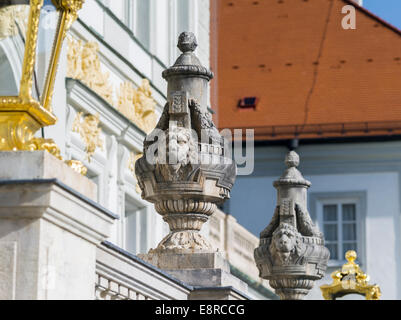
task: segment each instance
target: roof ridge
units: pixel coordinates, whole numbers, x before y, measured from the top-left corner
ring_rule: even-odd
[[[397,27],[393,25],[392,24],[376,15],[364,7],[359,5],[353,0],[340,0],[346,3],[351,5],[369,17],[374,19],[375,20],[376,20],[399,35],[400,37],[401,35],[401,30]]]

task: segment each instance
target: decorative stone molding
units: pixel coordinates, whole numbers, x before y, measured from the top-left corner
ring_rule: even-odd
[[[149,80],[143,79],[141,85],[136,90],[131,82],[125,82],[120,85],[120,89],[117,93],[118,98],[117,103],[117,109],[146,133],[148,133],[156,127],[157,117],[155,113],[156,102],[152,96]]]
[[[72,127],[72,131],[78,133],[82,139],[86,146],[87,160],[90,162],[93,155],[98,147],[103,150],[104,141],[100,138],[101,130],[99,127],[99,114],[95,115],[86,115],[81,122],[83,112],[78,112],[75,119]]]
[[[307,199],[307,189],[311,185],[309,181],[305,180],[297,168],[299,164],[299,156],[293,151],[288,153],[285,161],[287,168],[282,177],[273,183],[278,192],[278,204],[271,222],[260,234],[260,244],[254,253],[256,263],[261,277],[269,280],[271,285],[282,300],[301,300],[313,286],[315,280],[321,279],[324,275],[329,257],[329,251],[324,246],[323,234],[319,231],[313,223],[306,208]]]
[[[85,43],[81,40],[77,40],[72,37],[68,38],[67,67],[67,77],[80,80],[111,104],[114,105],[113,96],[113,92],[114,90],[109,78],[110,74],[108,72],[104,73],[101,70],[100,58],[98,54],[99,50],[99,45],[95,42],[89,42]]]
[[[229,158],[225,157],[224,148],[224,140],[213,123],[211,115],[207,107],[207,90],[208,82],[212,77],[212,73],[201,65],[198,59],[193,52],[196,47],[196,39],[192,33],[184,32],[179,36],[178,47],[183,52],[172,67],[163,72],[163,77],[168,81],[168,101],[156,127],[147,137],[144,142],[143,156],[136,163],[135,169],[139,185],[142,191],[142,198],[155,204],[156,210],[170,226],[170,232],[155,249],[149,253],[213,253],[215,250],[206,238],[198,232],[202,225],[216,209],[216,204],[222,203],[228,198],[236,176],[236,164]],[[150,159],[152,153],[156,145],[156,159]],[[194,75],[194,69],[199,71]]]
[[[7,6],[0,9],[0,39],[2,39],[17,35],[20,31],[24,35],[26,34],[26,30],[28,25],[29,6],[23,5],[14,5],[12,6]]]
[[[99,45],[95,42],[89,42],[85,43],[81,40],[77,40],[71,37],[68,40],[67,67],[67,77],[81,81],[107,101],[111,105],[115,107],[125,116],[139,127],[139,128],[148,134],[155,126],[157,122],[157,116],[155,112],[156,106],[156,102],[152,95],[150,84],[148,79],[143,79],[141,84],[138,88],[134,88],[133,84],[128,81],[121,83],[119,89],[115,92],[114,88],[110,81],[108,72],[104,73],[101,70],[99,55]],[[117,101],[113,99],[115,93]]]

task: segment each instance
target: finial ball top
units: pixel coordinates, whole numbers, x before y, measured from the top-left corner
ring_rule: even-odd
[[[348,262],[353,262],[355,261],[357,257],[357,253],[353,250],[350,250],[346,252],[345,257]]]
[[[298,166],[300,162],[299,155],[294,151],[290,151],[286,156],[285,160],[285,164],[286,164],[288,168],[294,167],[298,167]]]
[[[179,37],[178,39],[178,43],[177,47],[184,53],[189,52],[193,52],[197,47],[198,46],[196,37],[195,37],[194,33],[190,32],[182,32]]]

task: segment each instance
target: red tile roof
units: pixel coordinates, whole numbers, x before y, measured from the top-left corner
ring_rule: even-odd
[[[356,30],[343,30],[341,22],[345,15],[341,11],[344,6],[353,3],[347,0],[217,0],[211,3],[211,64],[216,76],[212,83],[212,106],[218,112],[215,119],[220,128],[255,128],[255,135],[257,140],[359,136],[401,134],[401,31],[356,5]],[[238,101],[245,97],[257,97],[259,102],[255,109],[238,109]]]

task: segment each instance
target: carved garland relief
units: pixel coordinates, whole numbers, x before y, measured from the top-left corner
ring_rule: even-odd
[[[120,85],[120,89],[117,93],[118,98],[117,105],[117,109],[146,133],[148,133],[153,130],[156,125],[157,119],[155,112],[156,102],[153,98],[148,79],[143,79],[141,85],[136,90],[131,82],[125,82]]]
[[[105,99],[108,102],[112,105],[114,104],[113,97],[113,88],[109,78],[110,74],[108,72],[104,73],[101,70],[100,58],[98,54],[99,50],[98,44],[94,42],[88,42],[84,44],[81,40],[76,40],[71,37],[68,40],[67,65],[67,77],[68,77],[80,80],[90,88]]]
[[[116,104],[113,99],[114,89],[109,79],[110,75],[108,72],[104,73],[101,71],[101,67],[99,55],[99,47],[97,43],[93,42],[89,42],[85,43],[81,40],[77,40],[72,37],[68,38],[67,68],[67,77],[80,80],[115,107],[130,120],[148,134],[155,126],[157,121],[157,117],[155,113],[156,102],[152,96],[150,84],[147,79],[143,79],[141,85],[136,89],[132,83],[127,81],[121,84],[119,89],[116,93],[117,99]]]
[[[85,144],[86,148],[87,159],[89,163],[93,155],[98,147],[103,151],[104,142],[101,138],[100,133],[101,135],[101,130],[99,127],[99,114],[95,115],[86,115],[81,122],[82,112],[77,113],[77,114],[72,127],[72,131],[78,133]]]

